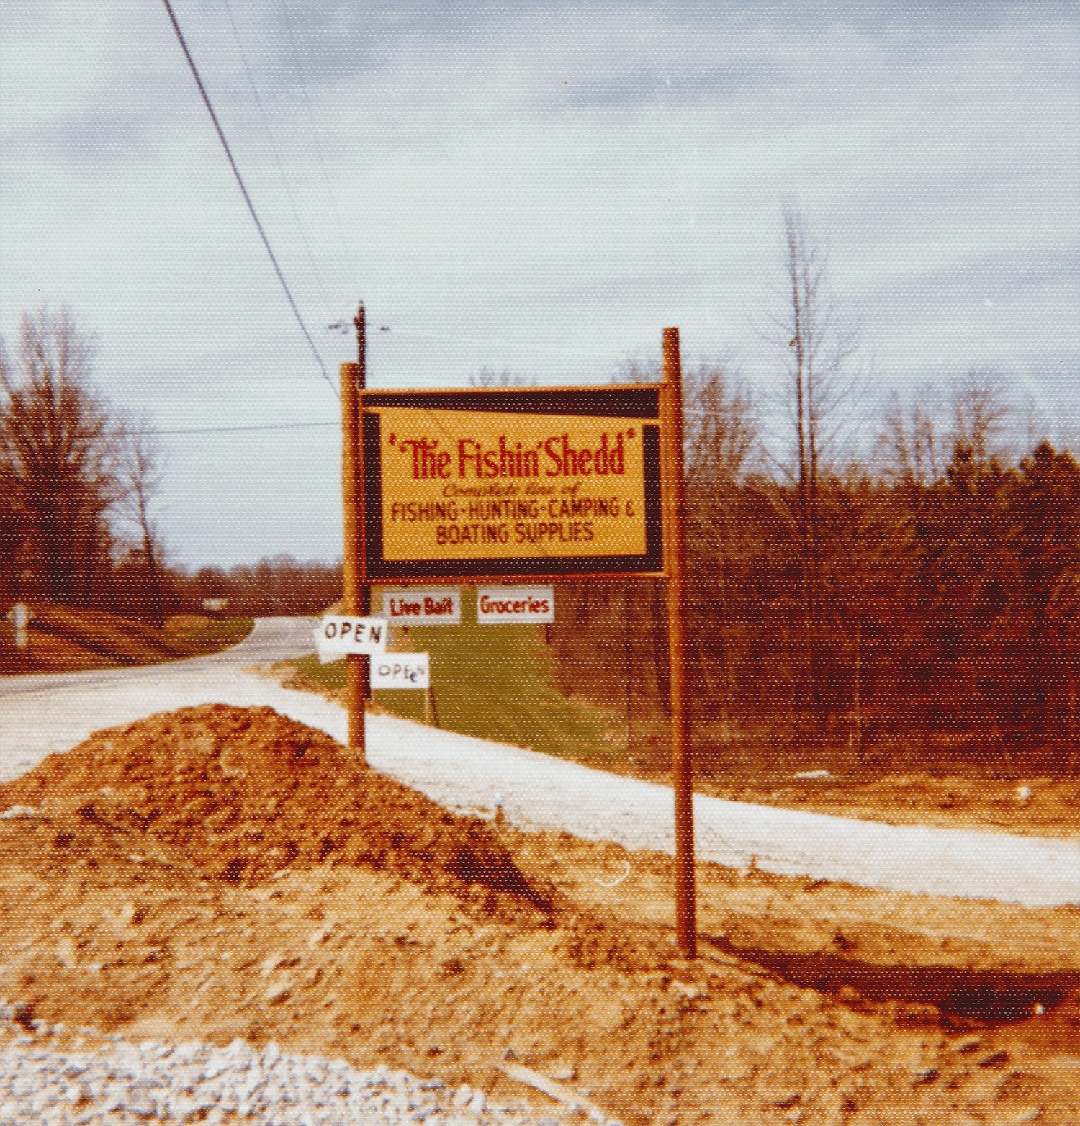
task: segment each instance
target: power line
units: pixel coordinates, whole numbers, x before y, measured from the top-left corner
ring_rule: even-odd
[[[298,430],[302,429],[340,427],[340,422],[317,422],[200,427],[139,430],[127,431],[133,435],[163,436],[168,435],[196,435],[216,433],[227,433]],[[693,414],[704,417],[727,418],[722,412],[708,411],[684,406],[684,414]],[[596,388],[603,389],[619,385],[597,384]]]
[[[315,428],[340,427],[340,422],[320,422],[273,424],[263,424],[166,429],[135,430],[126,432],[133,435],[186,435],[220,433],[293,430]]]
[[[268,116],[257,87],[242,44],[229,0],[225,0],[225,7],[235,41],[237,45],[251,91],[261,116],[265,130],[293,216],[301,235],[308,261],[325,304],[329,307],[330,301],[314,258],[311,246],[285,171],[284,165],[273,135]]]
[[[294,68],[299,81],[309,122],[310,130],[309,134],[316,150],[323,180],[335,219],[339,235],[339,245],[342,255],[348,242],[338,205],[337,198],[330,181],[317,126],[297,46],[287,0],[282,0],[282,11],[290,42],[294,63]]]
[[[162,0],[184,54],[214,125],[244,199],[292,310],[326,381],[337,394],[337,388],[331,379],[307,329],[275,256],[234,159],[218,119],[185,40],[169,0]]]

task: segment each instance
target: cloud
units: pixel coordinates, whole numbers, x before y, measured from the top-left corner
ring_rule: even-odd
[[[4,143],[8,159],[16,167],[37,178],[40,174],[38,167],[52,165],[64,166],[83,175],[91,174],[97,165],[125,165],[133,161],[145,161],[153,158],[154,147],[143,118],[129,112],[112,112],[104,111],[76,115],[44,123],[29,129],[15,129],[5,134]]]
[[[230,6],[177,3],[177,15],[271,243],[332,377],[354,343],[323,326],[352,316],[359,298],[388,333],[370,333],[371,379],[376,386],[461,385],[484,364],[555,382],[604,378],[621,356],[658,349],[662,326],[680,324],[687,355],[737,353],[747,374],[766,386],[779,368],[751,326],[783,303],[781,204],[793,199],[831,250],[830,275],[840,312],[860,321],[884,382],[990,363],[1050,380],[1077,367],[1076,176],[1079,168],[1076,5],[821,3],[493,4],[230,0]],[[336,417],[336,404],[311,358],[252,224],[162,6],[42,0],[7,11],[0,51],[0,242],[0,327],[10,334],[20,309],[66,300],[101,339],[100,382],[163,426]],[[284,442],[264,442],[259,481],[210,440],[176,479],[177,540],[203,534],[194,525],[230,526],[231,497],[198,481],[236,475],[238,494],[301,471]],[[301,503],[283,491],[278,525],[311,528]]]

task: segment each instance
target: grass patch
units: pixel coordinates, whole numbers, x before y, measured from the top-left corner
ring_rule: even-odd
[[[429,653],[433,688],[440,728],[568,758],[588,756],[615,757],[619,752],[605,736],[606,724],[600,711],[580,702],[566,699],[552,684],[551,663],[534,625],[479,625],[476,621],[476,590],[462,588],[462,625],[410,627],[404,650]],[[375,703],[382,709],[412,720],[424,720],[424,694],[417,690],[379,690],[374,693]],[[316,655],[292,662],[302,674],[334,690],[344,686],[344,660],[321,666]],[[400,630],[394,629],[394,644],[402,640]],[[376,595],[372,606],[381,605]]]

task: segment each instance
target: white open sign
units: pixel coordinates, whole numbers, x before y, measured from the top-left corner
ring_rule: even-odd
[[[347,655],[379,654],[385,651],[389,630],[387,620],[380,618],[368,618],[337,616],[325,616],[315,631],[315,639],[321,662],[333,661]]]
[[[430,687],[428,653],[384,653],[372,658],[370,665],[370,681],[373,689],[426,689]]]

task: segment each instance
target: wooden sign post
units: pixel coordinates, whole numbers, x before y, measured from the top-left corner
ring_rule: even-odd
[[[354,322],[357,331],[358,359],[356,363],[343,363],[340,369],[342,424],[342,480],[344,535],[343,568],[343,615],[366,617],[370,612],[370,588],[364,581],[363,561],[366,555],[364,505],[364,451],[360,436],[360,395],[366,383],[366,342],[365,309],[361,303]],[[348,732],[348,746],[362,764],[366,763],[365,727],[365,701],[369,693],[369,656],[350,653],[346,658],[346,701]]]
[[[685,663],[685,614],[687,605],[685,571],[685,527],[686,517],[683,466],[682,386],[679,328],[665,328],[663,337],[664,408],[662,418],[664,441],[664,517],[668,580],[669,662],[670,673],[672,769],[675,799],[676,912],[677,936],[680,949],[688,959],[696,956],[696,896],[695,892],[692,759],[688,684]]]
[[[365,391],[364,308],[357,315],[359,363],[342,365],[344,549],[344,616],[368,616],[371,581],[412,586],[445,583],[533,584],[578,578],[636,574],[668,579],[673,774],[675,787],[677,937],[680,949],[688,958],[697,955],[690,729],[684,652],[685,578],[682,394],[678,328],[663,330],[664,383],[602,387],[433,391]],[[369,687],[367,656],[346,657],[349,747],[364,760],[364,703]]]

